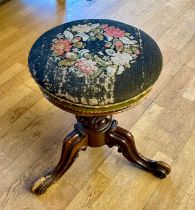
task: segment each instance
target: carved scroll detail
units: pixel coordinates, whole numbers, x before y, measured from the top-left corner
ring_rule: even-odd
[[[112,120],[112,116],[104,116],[96,117],[98,116],[90,117],[80,116],[76,116],[78,123],[78,125],[82,128],[86,129],[99,131],[104,129],[104,128],[109,126],[111,124]]]

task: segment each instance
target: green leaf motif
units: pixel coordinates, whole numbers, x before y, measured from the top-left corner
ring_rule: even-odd
[[[104,40],[104,37],[100,34],[96,35],[96,36],[100,41]]]
[[[110,65],[113,63],[110,61],[105,61],[97,56],[96,54],[94,57],[96,62],[98,62],[96,63],[103,67],[105,67]]]
[[[88,53],[84,53],[84,57],[89,60],[92,60],[93,59],[92,55]]]
[[[78,71],[73,72],[75,73],[77,77],[81,77],[80,78],[85,76],[82,72]]]
[[[132,54],[132,50],[128,48],[125,48],[124,51],[125,52],[129,54]]]
[[[90,77],[92,79],[96,79],[94,78],[100,77],[98,76],[102,73],[102,69],[100,70],[96,70],[98,71],[93,72],[92,76],[91,74]]]
[[[131,50],[134,54],[135,52],[136,54],[137,48],[133,48],[132,46]]]
[[[84,49],[80,51],[79,52],[79,58],[82,58],[83,57],[85,53],[89,53],[89,50],[85,49]]]
[[[83,43],[81,42],[77,42],[72,45],[77,48],[81,48],[83,45]]]
[[[67,59],[65,59],[60,61],[59,61],[58,65],[61,66],[72,66],[77,62],[75,61],[71,61]]]

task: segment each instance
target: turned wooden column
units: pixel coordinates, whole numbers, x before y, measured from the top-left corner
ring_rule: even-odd
[[[78,130],[87,134],[88,136],[88,146],[93,147],[100,147],[105,145],[106,143],[105,135],[106,131],[108,131],[111,126],[112,122],[112,116],[91,117],[80,116],[76,116],[77,120],[77,124],[75,126]]]

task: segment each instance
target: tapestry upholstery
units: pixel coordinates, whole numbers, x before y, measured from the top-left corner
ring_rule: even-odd
[[[79,20],[66,23],[58,26],[46,32],[36,41],[31,50],[29,56],[29,68],[33,77],[42,89],[52,94],[56,97],[72,103],[88,107],[97,107],[110,105],[124,102],[136,97],[148,90],[154,83],[160,74],[162,66],[162,55],[156,43],[149,35],[137,28],[120,22],[103,19],[88,19],[86,20]]]

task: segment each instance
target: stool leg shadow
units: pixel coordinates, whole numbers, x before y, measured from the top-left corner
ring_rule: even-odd
[[[166,177],[170,172],[171,170],[170,166],[162,161],[157,161],[151,160],[146,158],[140,154],[138,152],[135,145],[134,138],[132,134],[126,130],[118,126],[114,125],[107,133],[106,144],[110,147],[117,146],[118,148],[118,152],[122,153],[125,158],[134,165],[150,173],[151,173],[157,177],[162,179]]]
[[[88,145],[88,138],[86,134],[81,133],[77,130],[73,130],[70,134],[68,134],[64,141],[62,148],[61,157],[56,167],[51,171],[42,177],[34,181],[32,184],[30,191],[35,194],[40,195],[45,193],[48,187],[57,181],[70,167],[74,161],[78,156],[79,151],[81,150],[85,151]]]

